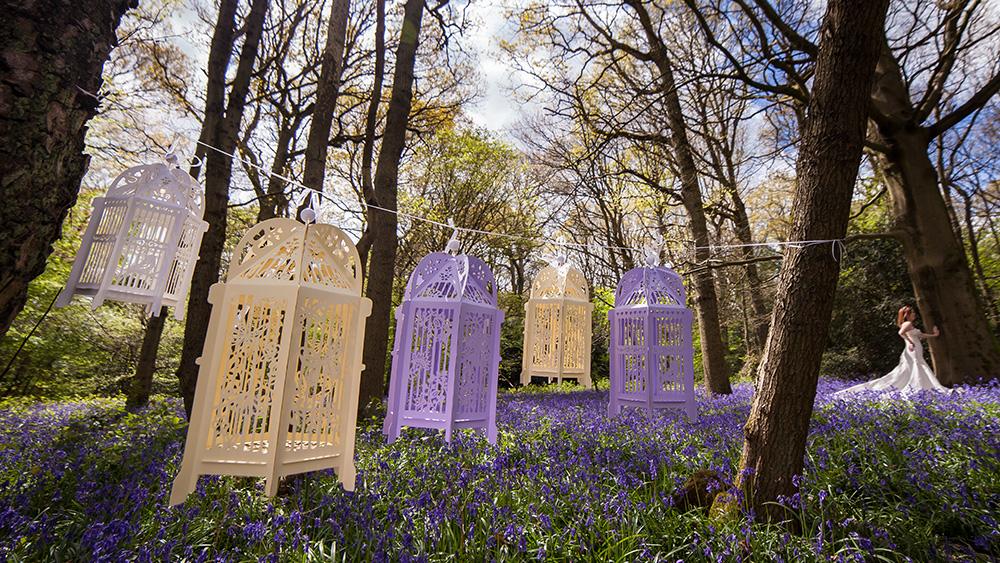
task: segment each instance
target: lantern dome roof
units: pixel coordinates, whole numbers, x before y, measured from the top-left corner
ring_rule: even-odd
[[[618,284],[615,296],[615,306],[686,306],[686,295],[681,276],[671,269],[663,266],[646,266],[635,268],[625,273]]]
[[[261,222],[248,230],[235,248],[227,280],[286,282],[315,284],[360,295],[361,287],[360,259],[356,247],[350,238],[339,228],[326,224],[304,224],[289,218],[276,218]]]
[[[421,260],[411,275],[405,288],[404,299],[426,299],[450,301],[464,301],[493,306],[497,305],[497,290],[493,271],[480,259],[470,255],[435,252],[427,255]]]
[[[561,264],[550,264],[541,269],[535,277],[530,288],[530,298],[543,299],[563,298],[584,301],[589,301],[588,285],[584,276],[580,269],[570,262],[565,262]]]
[[[185,208],[200,219],[203,215],[203,193],[197,181],[186,171],[169,163],[155,163],[135,166],[127,169],[117,176],[109,189],[106,197],[115,198],[143,197],[164,203],[168,205]]]

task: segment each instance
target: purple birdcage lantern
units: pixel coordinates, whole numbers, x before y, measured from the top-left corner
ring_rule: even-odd
[[[609,311],[610,331],[610,392],[609,415],[614,417],[626,406],[644,408],[649,413],[657,409],[681,409],[692,421],[698,417],[694,391],[692,331],[692,311],[685,306],[686,296],[681,277],[671,269],[658,265],[658,251],[646,250],[646,266],[633,269],[624,274],[616,290],[614,308]]]
[[[444,429],[446,441],[450,441],[453,430],[467,428],[483,430],[492,444],[496,442],[496,399],[498,376],[500,328],[504,314],[497,307],[497,291],[493,272],[479,258],[459,253],[459,242],[453,237],[448,246],[449,253],[433,253],[424,257],[409,278],[401,305],[396,310],[396,328],[392,362],[388,410],[383,429],[390,442],[395,440],[403,426]]]

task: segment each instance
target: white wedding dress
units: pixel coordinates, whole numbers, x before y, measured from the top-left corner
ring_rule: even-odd
[[[883,377],[844,389],[836,394],[864,391],[875,391],[894,390],[906,392],[912,392],[924,390],[934,390],[944,392],[951,392],[948,388],[939,383],[931,368],[924,359],[922,341],[927,335],[915,327],[910,321],[905,321],[899,331],[900,336],[907,335],[913,343],[912,351],[908,343],[904,345],[904,349],[897,367]]]

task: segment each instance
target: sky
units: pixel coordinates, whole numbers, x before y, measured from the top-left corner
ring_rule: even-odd
[[[505,55],[501,54],[498,45],[499,38],[508,36],[510,32],[505,15],[505,10],[495,3],[474,3],[470,14],[477,19],[477,25],[464,40],[478,61],[477,66],[482,86],[482,95],[467,112],[470,118],[475,124],[500,133],[507,133],[525,114],[538,110],[532,107],[525,108],[510,93],[523,78]]]

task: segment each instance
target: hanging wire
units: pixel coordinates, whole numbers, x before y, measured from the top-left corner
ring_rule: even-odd
[[[642,254],[646,248],[568,242],[563,239],[557,240],[540,237],[535,237],[457,226],[422,216],[387,208],[361,201],[362,207],[394,214],[400,217],[431,224],[443,229],[523,241],[546,243],[550,245],[587,251],[594,248],[616,251],[629,251]],[[817,245],[830,244],[833,259],[838,262],[845,254],[844,239],[815,239],[813,240],[779,241],[739,244],[714,244],[706,246],[693,246],[695,250],[707,249],[711,252],[716,250],[761,247],[787,246],[801,248]],[[320,190],[307,186],[296,180],[269,170],[237,155],[223,150],[198,139],[197,144],[239,161],[268,175],[307,191],[336,204],[338,199]],[[681,240],[661,240],[661,242],[688,242]]]

